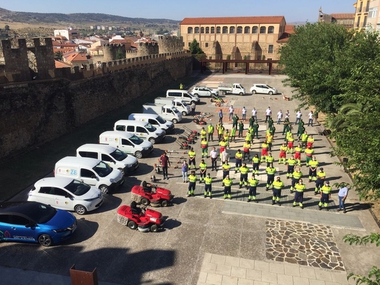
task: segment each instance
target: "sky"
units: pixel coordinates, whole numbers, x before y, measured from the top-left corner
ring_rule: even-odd
[[[86,0],[68,0],[64,1],[60,0],[14,0],[10,1],[0,0],[0,7],[8,10],[22,12],[57,13],[102,13],[128,17],[132,17],[179,20],[189,17],[228,17],[251,16],[285,16],[286,23],[307,21],[312,22],[317,21],[319,8],[322,7],[323,12],[327,14],[336,13],[354,13],[353,3],[357,0],[184,0]]]

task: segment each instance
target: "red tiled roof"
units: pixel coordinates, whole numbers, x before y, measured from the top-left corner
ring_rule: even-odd
[[[68,62],[83,61],[87,61],[87,59],[86,54],[77,52],[75,53],[70,54],[66,57],[65,57]]]
[[[355,18],[355,14],[353,13],[335,13],[330,15],[332,16],[332,17],[336,19],[353,19]]]
[[[208,25],[217,24],[269,24],[280,23],[283,19],[284,21],[284,16],[253,16],[251,17],[218,17],[196,18],[184,18],[180,23],[180,25],[195,25],[206,24],[204,25],[210,24]]]
[[[295,29],[294,31],[295,25],[286,25],[285,28],[285,33],[286,33],[290,34],[295,33]]]
[[[71,65],[67,63],[60,61],[55,60],[55,68],[60,68],[71,67]]]

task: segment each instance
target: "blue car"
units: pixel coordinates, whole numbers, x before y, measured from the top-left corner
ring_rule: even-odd
[[[49,246],[60,242],[70,237],[77,227],[77,219],[70,213],[63,210],[56,209],[48,205],[37,202],[23,201],[25,202],[6,202],[0,203],[0,241],[6,241],[25,242],[38,243],[43,246]]]

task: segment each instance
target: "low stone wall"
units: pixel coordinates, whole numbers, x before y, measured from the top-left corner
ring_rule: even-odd
[[[93,74],[79,78],[73,78],[73,81],[66,79],[56,79],[41,81],[32,81],[14,84],[7,84],[0,86],[0,158],[6,156],[30,146],[43,144],[69,132],[88,121],[131,102],[136,98],[143,96],[177,79],[191,74],[192,68],[192,58],[185,53],[162,61],[153,61],[149,64],[138,64],[122,69],[118,69],[116,64],[108,67],[99,74],[94,74],[95,70],[88,70]],[[76,77],[76,73],[72,73],[72,77]]]

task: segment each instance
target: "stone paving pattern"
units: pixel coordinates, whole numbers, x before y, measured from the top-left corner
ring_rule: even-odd
[[[344,271],[345,269],[339,251],[335,242],[333,234],[330,227],[322,225],[315,225],[307,223],[273,220],[266,220],[266,255],[267,259],[277,261],[323,268],[328,269]]]

